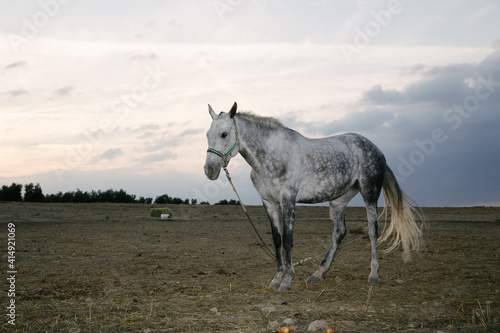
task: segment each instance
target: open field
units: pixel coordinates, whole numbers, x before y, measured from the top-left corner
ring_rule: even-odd
[[[149,218],[150,205],[0,203],[1,269],[2,291],[0,301],[3,310],[1,332],[273,332],[268,323],[292,318],[294,322],[286,325],[304,333],[314,320],[324,320],[338,332],[500,332],[500,208],[437,208],[423,209],[428,219],[424,249],[408,263],[403,263],[401,252],[386,254],[379,250],[381,284],[371,287],[367,282],[370,261],[369,242],[364,238],[343,248],[320,284],[307,285],[304,280],[315,271],[322,258],[313,259],[297,267],[292,292],[279,292],[266,288],[275,273],[275,261],[260,247],[240,206],[170,205],[174,215],[173,221],[165,221]],[[331,225],[326,207],[298,207],[293,254],[296,261],[325,252],[331,240]],[[12,298],[8,297],[7,232],[9,222],[15,224],[15,284],[16,326],[8,325],[6,308]],[[365,233],[366,221],[364,208],[349,208],[346,214],[348,232],[344,243]],[[249,213],[265,240],[271,244],[270,227],[263,207],[248,207]]]

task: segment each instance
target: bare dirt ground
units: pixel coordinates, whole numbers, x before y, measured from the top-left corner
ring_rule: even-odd
[[[429,221],[425,230],[425,247],[412,261],[404,264],[400,252],[385,254],[379,250],[381,284],[373,286],[368,285],[370,255],[368,239],[362,239],[342,248],[322,283],[306,285],[305,279],[316,270],[322,258],[311,260],[297,267],[292,292],[279,292],[266,288],[275,273],[275,262],[260,246],[239,206],[220,206],[186,205],[170,206],[174,215],[170,222],[149,218],[150,205],[0,203],[1,271],[2,288],[0,302],[3,312],[0,331],[10,332],[274,332],[270,325],[274,320],[299,332],[306,332],[310,323],[316,320],[324,320],[338,332],[500,332],[500,208],[439,208],[423,209]],[[299,207],[295,227],[294,257],[296,261],[325,252],[331,240],[331,225],[326,207]],[[7,226],[9,222],[15,224],[15,298],[8,297]],[[366,221],[364,208],[349,208],[346,214],[348,232],[345,242],[365,233]],[[265,240],[271,244],[268,220],[262,207],[249,207],[249,213]],[[15,300],[16,311],[15,326],[8,324],[7,307],[11,299]]]

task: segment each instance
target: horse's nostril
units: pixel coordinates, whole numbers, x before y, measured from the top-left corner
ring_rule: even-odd
[[[211,176],[212,178],[215,172],[215,168],[214,170],[213,166],[208,165],[204,165],[206,166],[204,167],[206,176],[210,178]]]

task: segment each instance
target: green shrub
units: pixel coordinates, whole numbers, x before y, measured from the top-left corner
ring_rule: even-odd
[[[150,211],[150,217],[159,218],[160,218],[162,214],[169,214],[171,219],[173,216],[173,215],[172,211],[168,208],[152,208]]]

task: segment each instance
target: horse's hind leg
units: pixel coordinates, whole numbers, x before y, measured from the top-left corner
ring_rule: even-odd
[[[329,202],[330,206],[330,218],[333,224],[333,239],[330,247],[327,253],[316,272],[307,279],[307,283],[315,283],[321,281],[323,274],[329,270],[332,261],[339,247],[342,240],[346,233],[346,228],[345,224],[344,211],[348,203],[359,191],[358,186],[354,186],[342,196],[334,200]]]
[[[378,274],[379,266],[377,256],[377,241],[378,237],[377,208],[377,201],[370,202],[365,202],[366,206],[368,223],[368,231],[371,247],[371,256],[372,254],[371,263],[371,271],[369,277],[369,283],[374,284],[379,283],[379,278]]]

